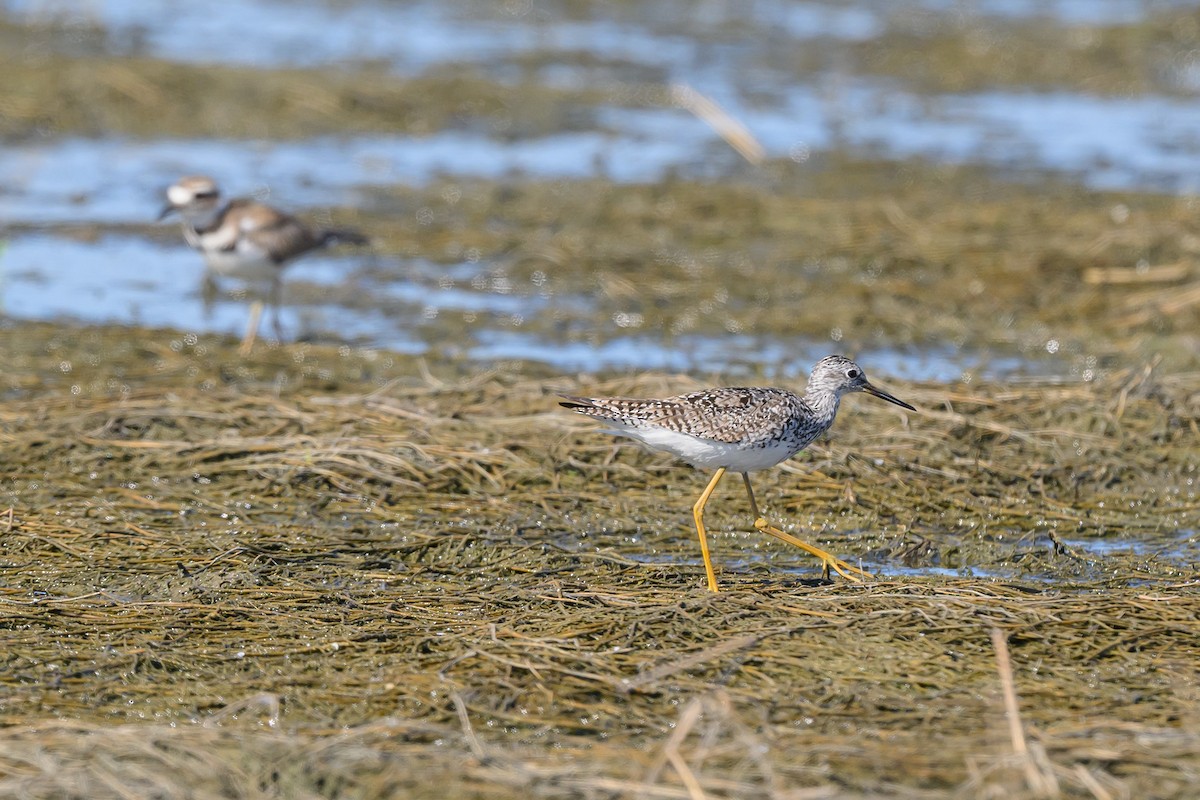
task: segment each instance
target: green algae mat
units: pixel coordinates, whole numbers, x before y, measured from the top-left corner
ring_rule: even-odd
[[[426,360],[348,343],[261,345],[241,359],[234,340],[178,331],[7,322],[0,336],[0,798],[684,798],[1192,798],[1200,781],[1200,231],[1195,197],[1097,191],[1031,173],[1023,160],[1000,169],[888,160],[832,148],[750,167],[728,152],[703,181],[672,173],[649,183],[444,175],[426,184],[356,187],[362,204],[330,209],[330,222],[367,230],[381,259],[427,260],[431,270],[479,262],[474,279],[546,300],[520,313],[423,315],[347,281],[334,287],[289,280],[289,299],[328,301],[405,320]],[[580,71],[603,79],[572,87],[536,81],[539,68],[564,62],[553,46],[474,66],[446,64],[407,78],[386,67],[264,69],[113,55],[103,29],[0,23],[0,135],[7,144],[75,137],[265,141],[476,130],[510,140],[606,129],[605,109],[675,107],[661,69]],[[605,435],[556,405],[561,393],[667,395],[722,383],[770,382],[800,390],[791,365],[753,361],[741,375],[572,373],[518,360],[486,367],[459,358],[482,335],[518,329],[547,343],[596,347],[639,333],[668,352],[687,337],[762,339],[858,356],[870,376],[920,410],[915,413],[849,397],[830,435],[754,482],[770,522],[875,574],[867,582],[823,581],[813,559],[756,532],[737,480],[720,486],[706,517],[722,592],[708,593],[689,510],[709,476]],[[905,9],[884,36],[853,43],[826,36],[787,49],[789,82],[881,76],[934,101],[944,92],[1084,92],[1105,97],[1194,96],[1195,12],[1166,8],[1144,23],[1064,26],[1038,18],[962,26],[957,15]],[[53,233],[97,243],[113,231],[182,246],[176,227],[84,221],[0,225],[0,237]],[[874,360],[891,349],[944,354],[967,371],[953,381],[906,383]],[[1019,362],[1022,379],[1003,379],[971,355]]]
[[[23,324],[0,330],[5,361],[0,428],[6,463],[0,488],[0,795],[19,797],[738,797],[1185,797],[1200,771],[1200,603],[1196,559],[1200,375],[1142,364],[1089,381],[923,384],[875,376],[922,410],[916,414],[848,397],[830,437],[755,481],[772,520],[877,574],[865,583],[823,582],[813,559],[752,531],[744,492],[723,486],[710,507],[709,524],[722,593],[707,592],[688,510],[707,477],[664,456],[617,443],[555,405],[557,391],[657,394],[697,388],[697,380],[664,374],[567,379],[533,365],[496,371],[344,347],[262,345],[243,361],[230,340],[142,330]]]

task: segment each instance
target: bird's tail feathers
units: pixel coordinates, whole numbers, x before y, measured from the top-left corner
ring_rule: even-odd
[[[320,238],[320,242],[321,246],[329,246],[339,244],[347,244],[361,246],[366,246],[370,244],[370,238],[355,229],[330,229],[321,231]]]
[[[592,400],[585,397],[560,394],[560,406],[571,410],[582,411],[586,412],[587,410],[597,408]]]

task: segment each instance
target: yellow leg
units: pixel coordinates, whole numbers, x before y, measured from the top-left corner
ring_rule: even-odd
[[[252,350],[256,337],[263,309],[263,303],[259,300],[255,300],[251,306],[249,318],[244,336],[239,349],[239,354],[243,356],[248,356]]]
[[[694,506],[693,511],[695,523],[698,534],[708,582],[708,588],[713,592],[719,592],[706,538],[706,533],[703,521],[703,514],[705,506],[708,500],[727,469],[723,467],[718,469]]]
[[[875,577],[870,573],[852,566],[838,559],[832,555],[791,535],[771,526],[760,512],[755,500],[748,473],[742,473],[755,520],[754,527],[758,530],[797,547],[809,553],[822,561],[823,567],[822,577],[829,578],[830,567],[844,578],[853,581],[860,581],[852,573],[866,577]]]

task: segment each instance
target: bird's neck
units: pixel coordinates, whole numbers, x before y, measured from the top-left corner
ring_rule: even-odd
[[[219,225],[227,209],[228,205],[216,205],[207,209],[186,209],[180,213],[186,235],[188,231],[198,234],[207,233]]]
[[[840,398],[836,392],[819,389],[814,390],[810,386],[805,396],[805,401],[814,414],[814,421],[819,423],[823,428],[827,428],[832,424],[838,410]]]

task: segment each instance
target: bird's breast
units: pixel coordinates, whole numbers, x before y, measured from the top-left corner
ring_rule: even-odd
[[[209,268],[219,275],[233,277],[248,281],[269,281],[276,275],[278,268],[265,251],[253,249],[248,250],[240,247],[230,250],[204,250],[205,260]]]
[[[769,468],[792,456],[802,448],[794,442],[783,440],[755,442],[724,442],[661,428],[627,428],[610,432],[637,439],[651,448],[668,452],[699,468],[715,469],[721,467],[740,472],[747,472]]]

